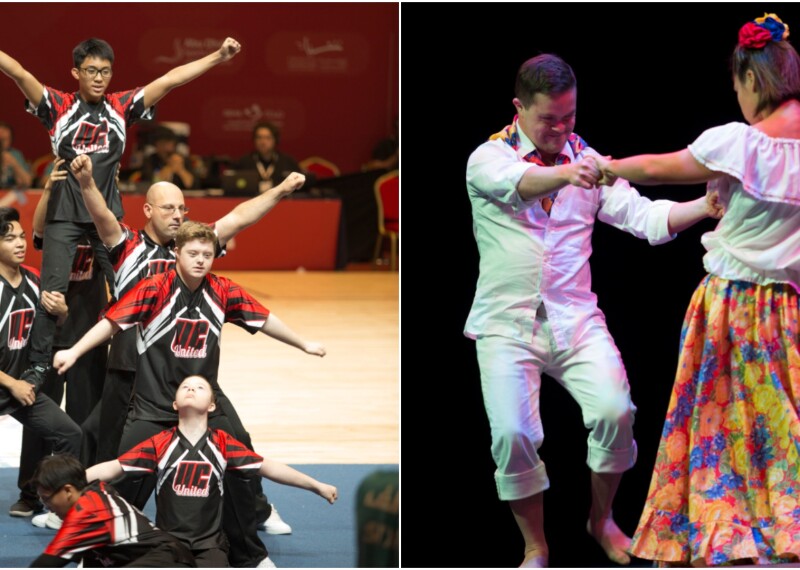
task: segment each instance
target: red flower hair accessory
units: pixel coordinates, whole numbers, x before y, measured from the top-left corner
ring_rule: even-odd
[[[766,44],[772,40],[772,34],[766,29],[751,21],[743,25],[739,32],[738,42],[740,46],[750,49],[762,49]]]
[[[757,18],[753,21],[747,23],[739,30],[739,45],[745,48],[752,49],[761,49],[771,41],[781,41],[789,37],[789,29],[788,25],[784,24],[776,14],[772,13],[769,14],[765,13],[763,17]]]

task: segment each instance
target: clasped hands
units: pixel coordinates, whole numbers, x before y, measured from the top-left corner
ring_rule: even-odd
[[[570,184],[586,189],[590,189],[605,185],[613,185],[618,177],[609,171],[610,161],[610,157],[602,157],[594,155],[589,155],[569,165],[570,167],[568,178]]]
[[[597,155],[589,155],[569,165],[569,183],[582,188],[591,189],[601,186],[609,186],[614,184],[618,177],[610,171],[611,157],[605,157]],[[705,197],[705,215],[714,219],[721,219],[725,212],[725,208],[721,201],[718,190],[708,190]]]

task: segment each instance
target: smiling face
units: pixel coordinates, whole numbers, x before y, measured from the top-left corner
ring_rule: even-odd
[[[533,97],[531,104],[526,108],[519,99],[515,98],[513,102],[517,110],[519,126],[525,134],[534,144],[544,160],[553,160],[562,150],[575,126],[577,91],[573,88],[559,94],[546,95],[542,93],[536,93]]]
[[[0,264],[16,269],[25,259],[27,245],[24,232],[19,222],[12,220],[8,231],[0,239]]]

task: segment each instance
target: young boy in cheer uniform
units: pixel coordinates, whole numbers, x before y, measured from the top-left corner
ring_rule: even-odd
[[[196,563],[186,546],[166,532],[157,528],[139,511],[126,502],[111,486],[99,481],[87,485],[85,468],[77,459],[66,455],[53,455],[43,459],[37,469],[34,479],[41,501],[64,520],[61,529],[39,557],[31,563],[31,567],[62,567],[71,562],[78,562],[87,567],[196,567]]]
[[[208,414],[216,408],[214,391],[208,380],[200,376],[190,376],[181,383],[175,395],[173,407],[178,414],[178,425],[146,439],[115,460],[96,465],[87,470],[87,480],[111,481],[126,472],[145,472],[157,474],[157,526],[178,538],[191,549],[200,567],[224,567],[228,565],[227,552],[227,541],[222,531],[223,493],[221,473],[234,472],[246,477],[262,476],[277,482],[302,488],[316,493],[333,504],[337,497],[337,489],[330,485],[322,483],[284,464],[261,457],[225,432],[208,428]]]

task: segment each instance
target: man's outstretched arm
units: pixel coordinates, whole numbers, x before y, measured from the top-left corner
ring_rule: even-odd
[[[233,238],[237,233],[259,221],[266,214],[284,197],[301,187],[305,181],[305,176],[293,171],[283,182],[260,195],[238,205],[222,218],[216,221],[214,225],[219,241],[223,245]]]

